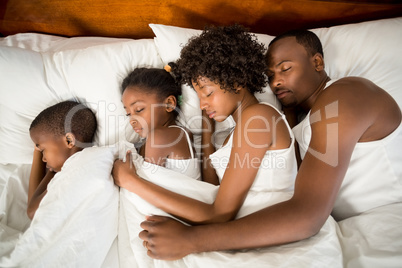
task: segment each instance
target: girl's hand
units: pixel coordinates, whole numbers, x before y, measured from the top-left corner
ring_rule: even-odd
[[[132,158],[131,151],[127,151],[126,156],[126,160],[124,163],[122,160],[118,159],[115,161],[113,166],[112,173],[113,178],[116,185],[120,187],[125,187],[125,186],[130,180],[132,177],[137,175],[135,167],[132,162]]]

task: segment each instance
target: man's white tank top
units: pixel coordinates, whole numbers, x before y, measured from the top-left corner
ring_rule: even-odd
[[[371,209],[381,206],[398,202],[402,202],[402,122],[395,131],[386,137],[380,140],[368,142],[361,142],[357,143],[352,154],[350,163],[341,186],[339,193],[332,212],[333,217],[339,221],[354,216]],[[308,148],[311,138],[310,112],[303,121],[293,128],[294,134],[299,145],[300,152],[303,159]],[[329,81],[326,86],[327,87],[335,81]]]

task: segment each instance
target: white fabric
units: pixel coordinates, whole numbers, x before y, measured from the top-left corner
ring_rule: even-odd
[[[154,260],[147,256],[147,251],[143,246],[138,234],[141,230],[139,225],[147,215],[158,215],[171,216],[142,199],[135,194],[121,188],[120,193],[119,248],[120,267],[129,267],[240,267],[321,267],[325,264],[331,267],[342,267],[342,260],[340,244],[336,235],[336,222],[330,217],[320,232],[310,239],[278,247],[264,248],[255,250],[236,252],[212,252],[197,254],[192,254],[180,260],[174,261],[166,261]],[[135,151],[132,158],[138,174],[143,178],[174,192],[208,203],[213,203],[218,189],[218,186],[195,180],[184,175],[165,168],[145,162]],[[237,217],[249,214],[278,201],[267,192],[250,192],[241,208]]]
[[[0,39],[0,209],[0,245],[1,256],[12,250],[21,233],[26,230],[30,222],[26,215],[26,195],[33,147],[27,130],[33,118],[43,109],[70,96],[94,103],[91,107],[98,107],[97,113],[103,132],[98,135],[104,143],[131,139],[132,130],[122,118],[117,80],[123,79],[129,69],[139,66],[161,67],[167,62],[178,58],[181,47],[185,45],[189,37],[200,31],[153,24],[152,27],[157,37],[153,40],[133,40],[110,38],[95,38],[89,37],[69,38],[29,33],[15,35]],[[325,69],[332,79],[345,76],[362,76],[371,80],[389,92],[402,108],[402,54],[399,47],[402,42],[402,17],[382,20],[312,30],[322,39],[326,63]],[[401,204],[395,204],[376,208],[338,223],[338,237],[341,242],[345,267],[400,267],[402,253],[401,244],[402,239]],[[331,259],[341,253],[337,250],[325,249],[314,241],[325,239],[334,243],[337,238],[332,235],[332,226],[337,225],[329,220],[322,230],[325,234],[312,239],[279,247],[248,251],[244,253],[219,252],[198,254],[179,262],[154,262],[161,266],[179,266],[184,262],[191,267],[220,266],[281,267],[312,267],[333,267]],[[182,118],[186,126],[195,126],[190,130],[200,133],[199,102],[194,90],[186,88],[183,94],[184,105]],[[125,256],[126,248],[117,249],[113,246],[104,263],[105,267],[119,267],[112,264],[119,259],[115,255]],[[129,224],[131,236],[139,239],[130,219],[120,222],[120,226]],[[121,267],[133,260],[131,252],[127,258],[120,258]],[[223,130],[234,125],[230,117],[224,124]],[[264,36],[262,43],[266,44],[274,37]],[[261,96],[272,100],[269,90]],[[117,132],[116,126],[124,128],[124,132]],[[224,138],[228,132],[222,131],[219,136]],[[142,260],[149,262],[146,256],[141,255]],[[139,255],[144,250],[138,245]],[[198,193],[198,189],[193,190],[192,195]],[[257,203],[265,202],[255,198]],[[109,60],[112,66],[117,68],[109,68]],[[124,62],[122,68],[118,61]],[[199,186],[200,182],[191,182]]]
[[[179,126],[175,125],[174,125],[170,127],[177,127],[181,129],[185,134],[186,138],[189,148],[191,154],[191,158],[187,159],[177,159],[167,158],[166,161],[165,166],[166,168],[183,174],[189,177],[199,180],[201,179],[201,169],[199,161],[197,157],[195,157],[193,150],[192,142],[189,136],[189,135],[185,129]]]
[[[199,35],[203,31],[185,28],[156,24],[150,24],[149,26],[151,27],[156,37],[153,39],[164,64],[175,61],[179,58],[181,49],[188,41],[192,37]],[[184,85],[182,87],[183,103],[181,106],[182,114],[180,115],[182,119],[181,123],[193,132],[194,134],[200,134],[201,126],[201,111],[199,108],[199,100],[194,90],[190,86]],[[282,108],[279,102],[268,86],[267,86],[262,93],[257,93],[255,94],[258,100],[262,102],[267,102],[278,108]],[[217,132],[223,134],[216,136],[218,145],[224,141],[220,137],[226,136],[228,129],[234,126],[234,121],[229,118],[225,121],[220,123],[216,123],[216,128]],[[268,44],[274,37],[272,36],[261,34],[256,34],[258,40],[267,46]],[[199,135],[195,135],[195,140],[200,140]]]
[[[114,185],[111,173],[114,160],[114,155],[112,149],[92,147],[72,155],[65,163],[62,168],[49,183],[47,193],[41,202],[29,227],[22,233],[23,226],[14,227],[9,234],[11,225],[5,219],[12,216],[13,211],[3,205],[10,206],[6,202],[1,204],[0,234],[1,238],[0,247],[1,251],[0,267],[101,267],[117,235],[118,221],[118,188]],[[22,177],[17,179],[26,181],[29,174],[25,168],[23,173],[18,173]],[[5,194],[12,195],[14,191],[3,191],[2,198]]]
[[[397,268],[401,267],[402,259],[402,203],[396,203],[369,210],[357,216],[346,219],[339,222],[338,236],[340,240],[343,251],[344,267],[351,268],[378,267]]]
[[[392,133],[380,141],[362,142],[357,143],[352,154],[349,166],[345,176],[333,209],[332,214],[336,220],[341,220],[358,214],[377,207],[402,201],[402,122],[399,127]],[[294,127],[294,132],[303,158],[308,149],[311,138],[310,112],[304,120]],[[367,171],[363,177],[361,171]]]
[[[295,180],[297,172],[297,164],[295,154],[295,140],[292,132],[287,122],[284,114],[283,114],[273,106],[267,103],[261,103],[271,107],[281,114],[284,121],[289,131],[291,142],[290,146],[286,149],[274,150],[267,150],[267,151],[262,160],[258,172],[252,185],[249,191],[264,191],[271,194],[273,199],[275,195],[279,198],[276,202],[284,201],[291,198],[293,194]],[[232,131],[226,144],[210,155],[211,163],[215,170],[221,183],[229,161],[233,143],[233,133]],[[234,160],[240,165],[244,165],[243,168],[248,168],[248,165],[253,165],[252,160],[248,159],[244,161],[241,159],[239,160]]]
[[[98,130],[94,141],[99,145],[111,145],[120,140],[126,140],[135,141],[139,137],[127,123],[121,99],[120,85],[125,76],[136,67],[155,67],[162,68],[163,64],[151,39],[135,40],[114,38],[90,37],[65,38],[34,34],[20,34],[0,39],[0,141],[0,163],[30,164],[33,147],[28,130],[31,122],[40,111],[60,101],[71,99],[78,100],[92,108],[96,115],[98,122]]]
[[[337,220],[342,220],[377,207],[402,201],[402,122],[399,127],[391,134],[379,141],[365,142],[361,142],[357,143],[352,154],[349,166],[340,189],[331,215]],[[310,120],[312,116],[309,112],[306,117],[292,129],[298,142],[301,156],[303,159],[308,149],[311,139],[311,127]],[[328,82],[324,88],[327,88],[338,80],[337,79]],[[367,174],[362,177],[362,170],[368,170]]]

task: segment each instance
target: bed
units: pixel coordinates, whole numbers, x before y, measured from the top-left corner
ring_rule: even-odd
[[[0,3],[0,174],[0,267],[324,267],[402,267],[402,204],[398,203],[377,208],[339,222],[330,217],[317,235],[309,239],[281,246],[253,250],[216,252],[189,255],[181,260],[170,262],[149,259],[137,235],[140,229],[138,224],[148,214],[164,214],[139,198],[128,194],[114,186],[110,173],[114,158],[123,156],[125,151],[138,138],[128,125],[120,99],[119,83],[132,68],[144,66],[162,68],[165,64],[178,58],[181,49],[190,37],[199,34],[205,25],[226,25],[238,23],[248,27],[265,46],[280,32],[294,28],[309,28],[319,36],[323,44],[327,72],[331,78],[347,76],[360,76],[370,79],[391,94],[402,108],[402,55],[400,45],[402,41],[402,5],[396,1],[262,1],[198,1],[192,4],[174,0],[162,1],[33,1],[11,0]],[[74,99],[85,103],[95,111],[99,125],[95,141],[97,145],[69,161],[68,172],[50,185],[52,194],[47,195],[32,223],[26,215],[27,190],[33,148],[28,129],[33,118],[42,110],[50,105],[66,99]],[[144,170],[142,175],[163,186],[206,202],[212,202],[217,188],[197,181],[189,181],[184,187],[181,179],[163,170]],[[199,142],[200,127],[198,98],[191,88],[183,86],[183,105],[180,120],[195,134],[195,143]],[[263,195],[256,194],[254,200],[247,200],[238,217],[246,215],[269,203]],[[282,108],[268,88],[256,98]],[[222,140],[234,122],[228,120],[217,126]],[[158,181],[158,176],[167,176],[169,180]],[[139,170],[144,163],[138,160]],[[87,168],[79,168],[83,162]]]

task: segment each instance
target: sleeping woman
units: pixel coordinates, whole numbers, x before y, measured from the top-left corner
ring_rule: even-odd
[[[116,184],[136,194],[153,205],[174,216],[190,224],[205,224],[215,222],[225,222],[234,219],[250,191],[264,192],[278,202],[288,199],[292,196],[297,167],[295,155],[293,135],[283,115],[275,108],[267,103],[259,103],[253,93],[261,92],[267,81],[265,76],[266,66],[264,59],[265,48],[255,37],[239,25],[225,27],[212,27],[204,30],[200,36],[192,38],[182,50],[180,57],[173,67],[172,71],[181,83],[191,85],[198,95],[203,112],[209,119],[221,122],[232,116],[236,125],[222,146],[215,153],[210,140],[203,153],[210,158],[203,173],[203,180],[220,184],[215,200],[210,204],[181,195],[158,186],[140,177],[129,159],[125,162],[116,159],[113,169],[113,176]],[[203,140],[212,137],[211,131],[203,133]],[[212,121],[204,121],[205,124]]]

